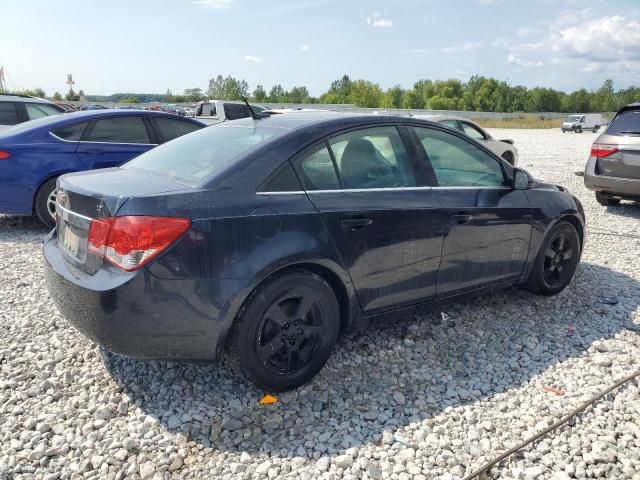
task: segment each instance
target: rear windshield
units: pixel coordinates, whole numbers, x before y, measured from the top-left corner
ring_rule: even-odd
[[[183,136],[159,146],[139,156],[122,166],[121,168],[147,172],[192,185],[198,185],[204,180],[231,165],[235,159],[261,144],[277,137],[285,133],[287,129],[220,124],[205,128]]]
[[[631,135],[635,134],[640,135],[640,110],[630,110],[622,113],[615,117],[607,129],[605,134],[612,135],[617,135],[621,136],[626,135]]]

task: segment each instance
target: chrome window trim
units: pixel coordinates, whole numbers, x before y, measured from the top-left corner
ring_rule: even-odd
[[[130,143],[106,142],[89,141],[77,140],[69,140],[63,139],[54,134],[53,131],[47,132],[56,139],[63,142],[72,143],[79,143],[96,144],[105,145],[103,144],[112,145],[129,145],[150,146],[156,146],[160,144]]]
[[[295,195],[321,193],[351,193],[374,192],[388,192],[411,191],[436,190],[458,190],[481,189],[504,190],[511,190],[511,187],[505,186],[434,186],[424,186],[422,187],[404,187],[382,188],[360,189],[344,189],[297,191],[265,192],[256,192],[257,195],[269,196],[272,195]]]

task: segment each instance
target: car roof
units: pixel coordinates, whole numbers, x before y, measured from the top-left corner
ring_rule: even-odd
[[[0,102],[13,102],[36,103],[48,103],[46,104],[53,103],[43,98],[20,94],[4,93],[0,93]]]
[[[438,122],[445,120],[468,121],[475,123],[472,119],[465,117],[452,115],[430,114],[425,114],[421,115],[413,115],[412,118],[416,118]]]
[[[207,125],[199,121],[192,118],[181,117],[176,115],[160,111],[134,110],[111,109],[105,110],[94,110],[78,111],[49,116],[21,123],[2,131],[0,135],[5,136],[19,135],[27,131],[31,131],[42,128],[50,129],[83,121],[88,121],[104,117],[119,116],[138,116],[157,117],[180,120],[206,127]]]

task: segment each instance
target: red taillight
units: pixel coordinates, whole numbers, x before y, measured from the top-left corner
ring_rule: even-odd
[[[127,271],[133,271],[147,263],[169,246],[189,229],[191,225],[191,220],[185,218],[141,216],[123,216],[91,220],[88,242],[88,251],[103,257],[121,269]]]
[[[7,159],[11,156],[9,152],[4,151],[0,151],[0,160],[3,160]]]
[[[591,156],[595,156],[601,158],[607,157],[619,151],[617,145],[605,144],[594,143],[591,148]]]

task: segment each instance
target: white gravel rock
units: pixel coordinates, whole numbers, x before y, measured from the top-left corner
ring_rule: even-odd
[[[583,202],[587,217],[587,241],[580,266],[572,284],[557,297],[539,297],[514,288],[442,308],[446,321],[439,311],[375,327],[341,339],[330,361],[314,381],[295,391],[280,395],[279,404],[259,406],[260,391],[236,378],[223,364],[203,365],[133,360],[106,353],[69,326],[54,307],[45,289],[41,263],[41,243],[46,230],[34,220],[0,216],[0,479],[121,479],[278,478],[324,479],[347,478],[391,479],[462,478],[495,456],[541,430],[638,367],[640,355],[640,207],[627,204],[606,208],[598,205],[575,172],[583,169],[594,134],[562,134],[558,131],[492,130],[495,138],[513,138],[521,156],[520,165],[542,180],[564,185]],[[640,389],[634,381],[601,400],[570,423],[492,469],[488,478],[544,479],[597,478],[640,479]],[[543,387],[561,390],[565,395],[555,395]]]

